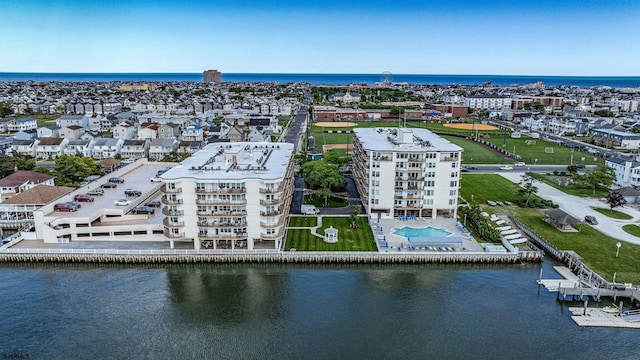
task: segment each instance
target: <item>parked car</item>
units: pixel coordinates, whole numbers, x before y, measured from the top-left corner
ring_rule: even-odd
[[[500,167],[500,170],[513,170],[513,167],[511,166],[505,165],[507,166],[504,166]]]
[[[592,225],[598,225],[598,221],[597,220],[594,216],[588,215],[586,215],[584,221]]]
[[[140,206],[133,208],[131,211],[131,213],[136,214],[154,214],[155,210],[151,207],[147,206]]]
[[[81,207],[81,204],[79,202],[75,201],[70,201],[66,203],[72,206],[76,206],[74,207],[79,208]]]
[[[128,189],[124,191],[124,192],[126,196],[141,196],[142,194],[142,192],[137,190],[132,189]]]
[[[159,207],[161,206],[161,202],[158,200],[153,200],[146,203],[145,206],[152,207]]]
[[[516,162],[514,165],[514,166],[519,167],[524,167],[526,165],[525,162]]]
[[[127,206],[131,204],[132,202],[132,201],[125,199],[119,199],[114,202],[114,205],[119,206]]]
[[[82,187],[87,185],[91,182],[87,181],[83,181],[82,182],[81,181],[79,185],[81,186],[79,187]]]
[[[77,202],[93,202],[94,200],[94,199],[91,195],[85,194],[77,194],[79,195],[75,195],[74,200]]]
[[[87,195],[97,196],[95,195],[100,196],[104,195],[104,190],[102,189],[94,189],[89,191],[88,190]]]
[[[162,179],[156,176],[156,177],[151,178],[150,181],[153,182],[162,182]]]
[[[103,184],[102,183],[102,188],[116,188],[117,186],[117,184],[116,183],[108,182]]]
[[[86,177],[82,180],[88,181],[86,182],[91,182],[96,180],[100,178],[102,176],[98,175],[91,175]]]
[[[58,203],[54,205],[54,211],[65,211],[72,212],[77,211],[77,207],[74,206],[69,204],[70,203]]]
[[[108,180],[108,181],[114,183],[123,183],[126,181],[122,178],[118,177],[113,177]]]

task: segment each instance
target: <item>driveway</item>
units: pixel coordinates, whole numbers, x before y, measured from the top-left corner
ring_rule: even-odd
[[[609,236],[624,242],[640,245],[640,238],[634,236],[625,232],[621,227],[627,224],[637,224],[640,220],[640,211],[628,206],[615,208],[615,210],[626,213],[634,218],[627,220],[622,220],[610,218],[593,210],[593,208],[609,208],[609,205],[603,200],[596,198],[588,198],[569,195],[546,184],[538,182],[534,184],[539,188],[537,195],[543,198],[550,200],[559,205],[562,210],[580,220],[583,221],[586,215],[592,215],[596,217],[598,221],[598,225],[592,226],[597,230]],[[519,183],[524,172],[514,172],[510,173],[500,173],[500,175],[515,183]]]

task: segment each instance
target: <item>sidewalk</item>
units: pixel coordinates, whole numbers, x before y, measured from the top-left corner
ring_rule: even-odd
[[[621,227],[627,224],[637,224],[640,220],[640,211],[627,206],[615,208],[616,211],[624,212],[634,218],[627,220],[622,220],[610,218],[593,210],[593,208],[609,208],[609,206],[605,201],[595,198],[585,198],[566,194],[563,192],[541,182],[536,182],[535,185],[539,190],[537,195],[545,199],[550,200],[559,205],[562,210],[582,221],[586,215],[592,215],[596,217],[598,221],[598,225],[592,226],[597,230],[609,236],[624,242],[640,245],[640,238],[634,236],[625,232]],[[518,172],[498,174],[515,183],[519,183],[524,173]]]

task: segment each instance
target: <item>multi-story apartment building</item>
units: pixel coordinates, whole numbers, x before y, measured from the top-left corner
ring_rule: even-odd
[[[221,83],[221,72],[220,72],[216,70],[207,70],[203,72],[203,82],[206,83]]]
[[[466,106],[472,109],[478,109],[501,110],[510,110],[512,105],[512,98],[506,96],[496,95],[473,95],[465,98],[465,106]]]
[[[373,215],[377,213],[379,217],[414,216],[435,218],[439,215],[455,217],[458,204],[458,195],[460,184],[460,173],[462,148],[424,129],[390,128],[363,128],[354,130],[353,164],[355,181],[363,204],[367,211]]]
[[[281,249],[285,238],[285,228],[293,191],[293,145],[285,143],[242,143],[210,144],[161,176],[165,184],[161,190],[166,194],[162,197],[163,207],[165,236],[169,238],[194,240],[195,248],[226,249],[254,249],[258,248]]]

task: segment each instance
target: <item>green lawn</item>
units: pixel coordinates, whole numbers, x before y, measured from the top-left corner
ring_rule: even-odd
[[[594,208],[594,210],[608,217],[616,219],[627,220],[632,219],[633,217],[625,213],[618,211],[610,209],[604,208]]]
[[[589,188],[579,187],[573,187],[567,184],[563,181],[561,177],[553,177],[557,181],[552,181],[547,175],[536,173],[530,173],[534,178],[567,194],[577,196],[593,196],[593,189]],[[604,197],[609,193],[609,189],[600,186],[596,188],[595,195],[597,197]],[[560,180],[560,184],[556,182]]]
[[[582,261],[608,281],[612,281],[613,274],[617,273],[616,282],[630,282],[636,284],[640,283],[640,272],[637,265],[640,260],[640,246],[623,243],[618,258],[616,258],[616,244],[618,240],[604,235],[589,225],[583,224],[580,232],[561,232],[552,226],[544,222],[542,214],[533,212],[528,209],[518,209],[516,217],[528,227],[558,249],[563,250],[573,250],[582,257]]]
[[[442,137],[451,142],[463,148],[464,149],[463,156],[463,164],[511,164],[513,161],[508,160],[491,150],[487,147],[479,143],[455,136],[443,135]]]
[[[32,118],[36,119],[37,125],[38,127],[49,126],[55,125],[55,121],[52,121],[60,117],[60,115],[21,115],[16,118]]]
[[[313,205],[319,208],[324,207],[324,198],[312,194],[304,197],[304,203],[307,204]],[[347,200],[343,199],[336,198],[330,197],[328,202],[329,208],[339,208],[347,206],[348,204]]]
[[[324,234],[324,229],[332,226],[338,230],[338,242],[334,244],[325,243],[321,238],[311,235],[310,230],[304,230],[288,229],[285,248],[288,252],[292,247],[299,251],[378,251],[374,241],[374,237],[366,217],[359,217],[357,222],[358,228],[354,229],[349,228],[350,220],[348,217],[328,217],[324,216],[322,220],[324,226],[318,229],[318,234]]]
[[[317,226],[317,217],[315,216],[306,216],[302,217],[294,216],[289,218],[289,227],[312,227]]]
[[[516,184],[499,175],[493,174],[463,174],[461,180],[461,186],[460,193],[464,199],[473,204],[486,205],[486,200],[497,201],[507,201],[516,202],[516,193],[520,187]]]
[[[640,237],[640,226],[633,224],[623,225],[623,230],[628,233],[634,236],[639,237]]]
[[[513,155],[520,156],[520,160],[528,164],[565,165],[571,164],[571,149],[554,143],[538,139],[533,139],[526,137],[514,139],[507,135],[505,149]],[[584,152],[574,151],[573,156],[573,163],[579,163],[587,165],[593,165],[603,163],[602,158],[596,158],[592,155]],[[501,148],[506,140],[501,136],[494,135],[490,137],[485,137],[486,141],[498,146]],[[534,140],[536,144],[526,144],[529,140]],[[553,149],[553,153],[547,153],[547,148]]]

